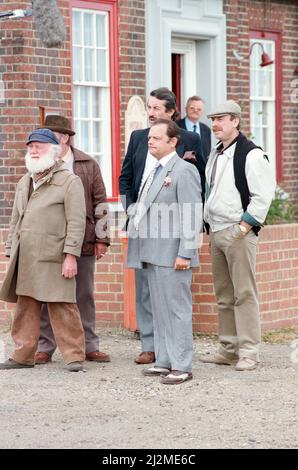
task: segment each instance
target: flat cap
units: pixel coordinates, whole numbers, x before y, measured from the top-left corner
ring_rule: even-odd
[[[55,136],[54,132],[49,129],[42,128],[44,129],[37,129],[32,132],[29,136],[27,141],[26,144],[27,145],[32,142],[50,143],[55,145],[59,145],[59,141],[57,137]]]
[[[241,117],[241,109],[239,105],[233,100],[229,100],[227,101],[217,105],[207,116],[209,118],[222,115],[231,114]]]

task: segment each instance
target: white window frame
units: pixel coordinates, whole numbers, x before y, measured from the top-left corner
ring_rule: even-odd
[[[96,53],[99,50],[105,50],[105,65],[106,75],[105,80],[98,80],[93,76],[91,80],[85,80],[83,75],[81,80],[75,79],[73,70],[74,108],[74,123],[76,131],[75,140],[75,146],[92,156],[98,161],[106,187],[108,197],[112,195],[112,161],[111,150],[112,146],[111,139],[111,105],[110,94],[111,90],[110,71],[110,61],[109,26],[109,19],[108,12],[92,9],[74,7],[72,11],[80,13],[81,26],[80,31],[81,36],[79,44],[75,42],[73,36],[73,63],[77,60],[75,56],[75,47],[80,47],[83,51],[88,48],[95,51],[95,61],[93,74],[96,74],[98,57]],[[93,115],[92,98],[91,89],[88,93],[88,106],[89,114],[86,118],[81,116],[81,93],[82,87],[100,88],[101,110],[96,118]],[[88,13],[92,14],[92,46],[84,45],[84,38],[83,17],[84,13]],[[104,16],[105,40],[105,46],[96,46],[96,15]],[[82,122],[88,122],[89,136],[89,142],[86,147],[84,144],[84,137],[82,133],[81,126]],[[97,139],[100,140],[99,147],[95,150],[94,123],[99,123],[101,127],[100,135]],[[80,56],[82,71],[85,64],[84,53]]]
[[[250,84],[253,79],[252,74],[261,70],[263,70],[271,73],[272,77],[272,85],[271,96],[267,95],[264,96],[260,95],[252,95],[250,86],[250,116],[251,138],[256,144],[261,146],[266,153],[268,153],[270,163],[275,175],[276,173],[276,93],[275,70],[275,63],[265,67],[262,69],[260,66],[256,67],[253,66],[253,56],[251,53],[250,62]],[[262,103],[262,110],[266,106],[268,110],[266,117],[267,121],[265,125],[261,115],[258,120],[262,121],[260,125],[256,123],[256,116],[253,111],[253,105],[251,104],[257,102]],[[255,43],[260,43],[263,45],[265,52],[268,52],[265,47],[270,43],[272,46],[272,50],[270,54],[274,59],[275,55],[275,41],[271,39],[250,38],[250,47]],[[260,62],[262,49],[259,45],[255,45],[252,50],[252,53],[257,54],[259,58]],[[255,128],[261,129],[261,142],[256,140],[254,133]],[[256,79],[256,85],[255,89],[258,90],[258,83]]]

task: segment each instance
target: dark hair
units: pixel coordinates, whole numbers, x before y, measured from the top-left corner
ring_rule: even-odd
[[[189,97],[187,100],[186,106],[188,106],[191,101],[203,101],[201,102],[205,103],[203,99],[199,96],[196,95]]]
[[[175,94],[170,90],[166,87],[162,87],[155,90],[151,91],[150,96],[154,97],[165,102],[165,107],[167,111],[175,110],[172,116],[171,117],[171,118],[174,122],[179,114],[177,107],[177,103]]]
[[[177,140],[176,148],[179,144],[180,140],[180,129],[177,124],[173,121],[164,118],[160,118],[155,121],[154,122],[151,126],[151,128],[157,125],[164,124],[166,125],[166,135],[170,138],[171,138],[175,137]]]

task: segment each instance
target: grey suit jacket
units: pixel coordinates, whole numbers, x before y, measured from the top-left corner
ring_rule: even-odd
[[[166,267],[173,267],[177,256],[189,258],[191,266],[198,266],[198,242],[202,226],[202,208],[200,176],[195,167],[182,160],[176,153],[155,178],[144,202],[144,213],[139,223],[137,231],[134,226],[134,216],[138,202],[134,207],[130,207],[128,229],[128,241],[127,266],[131,268],[142,268],[144,262]]]

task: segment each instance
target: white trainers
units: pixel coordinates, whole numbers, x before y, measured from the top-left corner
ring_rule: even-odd
[[[84,367],[82,362],[74,361],[76,362],[72,362],[68,364],[67,363],[66,369],[71,372],[74,372],[85,371]]]
[[[233,359],[229,359],[223,355],[219,353],[215,353],[209,355],[209,354],[199,357],[199,360],[204,363],[211,363],[221,365],[235,365],[238,360],[238,358]]]
[[[235,367],[235,370],[240,371],[247,371],[256,369],[258,365],[258,362],[252,359],[245,357],[241,357]]]

